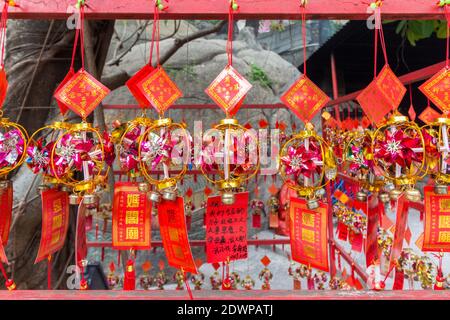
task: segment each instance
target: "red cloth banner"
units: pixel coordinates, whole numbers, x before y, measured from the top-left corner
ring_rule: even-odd
[[[57,189],[51,189],[42,192],[41,196],[42,198],[42,226],[40,246],[35,263],[37,263],[45,259],[50,255],[58,251],[63,247],[66,237],[68,228],[69,216],[69,198],[67,192],[58,191]]]
[[[425,204],[424,230],[422,251],[439,251],[450,252],[450,195],[438,195],[434,193],[432,186],[425,186],[424,192],[425,198],[424,204]]]
[[[86,212],[85,214],[86,208],[82,202],[79,206],[78,211],[76,229],[75,249],[76,259],[76,265],[81,266],[81,261],[86,259],[87,254],[86,229]]]
[[[247,224],[248,202],[249,197],[248,192],[235,194],[236,200],[233,205],[224,205],[220,196],[208,197],[206,219],[206,254],[208,263],[213,263],[237,260],[242,259],[246,259],[248,255],[247,244]]]
[[[112,223],[112,238],[113,248],[121,250],[136,249],[148,250],[151,246],[151,203],[148,199],[146,193],[139,191],[138,183],[126,182],[119,182],[115,184]]]
[[[394,238],[392,247],[391,252],[389,267],[390,268],[394,267],[396,261],[399,257],[401,253],[403,246],[403,242],[405,238],[405,234],[407,221],[408,211],[409,209],[408,202],[403,195],[398,199],[397,209],[396,222],[395,227]]]
[[[366,253],[366,266],[368,267],[376,262],[379,258],[377,235],[378,229],[380,225],[380,206],[384,205],[379,201],[377,196],[373,195],[369,197],[367,217],[367,235],[365,251]]]
[[[290,213],[290,231],[292,259],[302,264],[328,272],[329,271],[327,233],[327,205],[322,203],[317,210],[309,210],[304,199],[291,198]]]
[[[11,183],[6,190],[0,191],[0,232],[1,240],[4,246],[6,246],[8,242],[12,215],[13,201],[13,187]]]
[[[186,272],[197,274],[197,268],[191,252],[186,225],[184,207],[184,202],[182,197],[177,197],[176,201],[172,201],[162,200],[158,206],[158,215],[161,235],[165,252],[169,265],[178,269],[182,269]]]

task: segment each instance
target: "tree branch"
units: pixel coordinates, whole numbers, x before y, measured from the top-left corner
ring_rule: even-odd
[[[222,21],[215,26],[209,29],[203,30],[181,39],[176,39],[174,44],[160,59],[160,63],[163,64],[169,60],[177,51],[187,43],[197,39],[220,31],[227,21]],[[130,77],[125,71],[121,71],[113,74],[102,77],[102,83],[112,90],[116,89],[124,85],[130,78]]]

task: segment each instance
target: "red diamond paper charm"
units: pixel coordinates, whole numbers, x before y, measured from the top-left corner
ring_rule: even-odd
[[[56,91],[54,96],[57,101],[64,104],[66,106],[71,110],[83,118],[88,117],[92,112],[109,93],[111,91],[86,71],[81,69],[70,79],[60,89]]]
[[[318,112],[328,103],[330,99],[323,91],[304,75],[294,83],[281,98],[281,100],[290,110],[294,112],[299,119],[306,123],[311,121]]]
[[[375,80],[367,87],[363,91],[356,99],[371,122],[376,124],[380,124],[388,113],[395,109],[397,109],[407,90],[406,89],[401,82],[392,71],[388,65],[386,64]]]
[[[436,121],[436,119],[440,117],[441,115],[435,110],[429,106],[419,115],[419,119],[428,125]]]
[[[150,75],[155,69],[151,65],[147,64],[132,77],[126,82],[126,87],[127,86],[129,90],[135,98],[141,108],[147,108],[151,106],[150,102],[140,89],[138,85],[142,80]]]
[[[8,83],[5,70],[1,68],[0,73],[0,109],[1,109],[6,98],[7,91],[8,87]]]
[[[419,88],[424,94],[427,97],[438,107],[443,111],[450,111],[450,98],[449,94],[450,90],[450,69],[444,68],[430,79],[423,84]]]
[[[159,114],[162,114],[172,105],[180,98],[182,97],[182,93],[176,85],[169,77],[162,67],[157,67],[153,72],[149,74],[140,81],[137,86],[142,93],[145,97]]]
[[[55,92],[55,93],[59,91],[62,87],[64,87],[67,82],[71,79],[72,79],[75,74],[74,70],[75,69],[71,68],[65,77],[56,89]],[[69,107],[64,103],[57,100],[57,103],[61,113],[64,116],[66,114],[69,109]]]
[[[270,258],[266,255],[260,260],[262,264],[266,267],[271,263],[271,262]]]
[[[210,85],[205,91],[206,94],[211,97],[212,100],[223,109],[226,114],[230,116],[234,115],[242,104],[247,94],[252,87],[252,85],[231,66],[227,66]]]

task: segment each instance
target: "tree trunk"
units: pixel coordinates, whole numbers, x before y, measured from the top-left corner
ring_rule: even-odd
[[[8,74],[9,88],[4,110],[7,116],[13,121],[18,120],[26,128],[30,135],[36,130],[47,123],[51,123],[59,113],[53,100],[54,91],[69,69],[74,37],[74,31],[67,30],[65,21],[14,20],[9,22],[7,47],[6,68]],[[47,289],[47,261],[34,264],[39,246],[41,233],[41,200],[37,195],[36,184],[30,183],[33,178],[31,171],[23,165],[14,178],[15,182],[14,186],[16,199],[26,202],[25,195],[30,187],[27,199],[37,198],[14,211],[10,240],[6,249],[11,263],[8,271],[12,273],[18,289]],[[67,289],[65,280],[70,275],[66,273],[68,265],[75,265],[74,250],[74,245],[76,221],[76,208],[72,207],[70,215],[68,235],[63,249],[54,255],[52,266],[52,288]],[[104,41],[110,42],[104,36],[102,29],[110,22],[100,21],[90,22],[95,37],[93,52],[100,56],[105,47]],[[41,53],[44,42],[48,43]],[[101,71],[102,66],[96,66]]]

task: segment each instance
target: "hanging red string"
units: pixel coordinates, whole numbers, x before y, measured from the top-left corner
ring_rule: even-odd
[[[384,57],[385,61],[385,62],[388,66],[388,59],[385,41],[381,18],[381,10],[379,6],[380,5],[379,3],[375,10],[375,26],[374,59],[374,78],[378,77],[377,76],[378,68],[378,38],[380,38],[380,40]]]
[[[84,28],[85,14],[84,9],[85,11],[85,5],[84,1],[79,0],[77,6],[79,9],[79,19],[77,23],[76,28],[74,43],[72,54],[72,58],[70,68],[70,70],[74,70],[74,66],[75,62],[76,54],[78,47],[78,41],[80,41],[80,49],[82,69],[83,70],[85,69],[84,48]]]
[[[47,260],[47,286],[48,290],[50,290],[52,289],[51,285],[52,267],[52,255],[48,255]]]
[[[445,5],[444,9],[447,23],[447,28],[446,47],[446,68],[449,68],[450,50],[450,37],[449,39],[450,33],[450,10],[449,5]]]
[[[0,24],[1,31],[0,34],[0,47],[1,45],[0,51],[1,49],[0,68],[4,70],[5,59],[5,55],[6,37],[6,33],[8,14],[9,2],[5,1],[3,6],[1,19]]]
[[[160,28],[159,11],[161,6],[161,2],[160,0],[156,0],[155,2],[154,11],[154,15],[152,33],[152,37],[150,51],[150,56],[149,65],[152,65],[153,59],[153,53],[156,48],[156,66],[159,67],[160,65]]]
[[[2,261],[0,261],[0,270],[3,275],[3,276],[5,280],[5,285],[7,289],[11,291],[16,289],[16,285],[13,280],[8,278],[7,274]]]
[[[229,19],[228,28],[228,34],[227,45],[226,49],[228,58],[228,65],[232,67],[233,61],[233,43],[234,23],[234,11],[238,8],[237,4],[235,0],[231,0],[230,3],[228,21]]]
[[[307,39],[306,32],[307,34],[306,21],[306,3],[305,3],[301,5],[301,9],[302,29],[302,35],[303,49],[303,53],[304,65],[303,63],[304,68],[303,73],[305,77],[307,73]]]
[[[183,274],[184,280],[186,287],[190,300],[194,300],[194,299],[191,288],[190,287],[188,278],[186,273],[182,267],[181,270]]]

